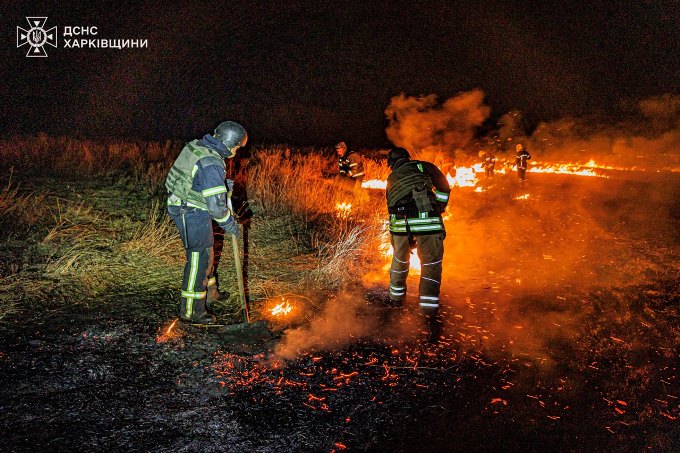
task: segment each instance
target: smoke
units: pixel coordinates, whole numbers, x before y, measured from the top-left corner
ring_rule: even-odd
[[[477,89],[468,92],[464,92],[439,104],[435,94],[414,97],[401,94],[392,98],[385,112],[389,125],[386,131],[388,139],[397,146],[403,147],[411,151],[418,151],[432,147],[451,151],[468,146],[474,138],[476,128],[482,124],[488,117],[490,113],[490,108],[484,104],[484,92]]]
[[[275,354],[284,359],[290,359],[302,353],[328,349],[339,348],[356,340],[374,333],[378,324],[378,317],[369,308],[361,295],[354,295],[342,293],[325,304],[322,312],[307,325],[286,331],[282,340],[276,347]]]
[[[580,118],[567,118],[551,122],[540,123],[532,135],[527,140],[527,146],[539,160],[587,162],[592,159],[598,163],[615,166],[648,170],[677,170],[680,163],[680,96],[667,94],[642,100],[635,105],[628,119],[614,124],[604,124],[591,120]]]

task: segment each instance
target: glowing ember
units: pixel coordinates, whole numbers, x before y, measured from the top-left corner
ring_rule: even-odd
[[[380,189],[385,190],[387,182],[382,180],[376,179],[372,179],[374,180],[370,180],[364,181],[362,183],[362,188],[375,189]]]
[[[293,308],[288,301],[287,301],[283,298],[282,297],[282,302],[273,307],[270,311],[273,316],[284,316],[291,312],[292,308]]]
[[[529,198],[530,194],[526,193],[528,194],[521,195],[514,198],[516,200],[525,200]]]

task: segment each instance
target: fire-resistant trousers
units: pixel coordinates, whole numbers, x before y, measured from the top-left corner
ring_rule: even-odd
[[[517,172],[518,170],[518,177],[519,181],[524,181],[526,177],[526,173],[527,169],[525,168],[518,167]]]
[[[200,318],[206,311],[206,289],[209,277],[213,269],[214,253],[213,249],[214,245],[213,231],[211,218],[208,212],[197,208],[173,206],[168,206],[168,212],[178,229],[185,249],[186,257],[183,279],[180,306],[180,317],[185,319]]]
[[[421,275],[419,285],[419,306],[422,313],[426,315],[436,315],[439,309],[439,299],[444,248],[445,231],[431,234],[415,236],[417,243],[417,251],[421,264]],[[406,296],[406,282],[409,270],[409,256],[411,251],[408,236],[392,235],[391,242],[394,252],[390,272],[390,300],[402,304]]]

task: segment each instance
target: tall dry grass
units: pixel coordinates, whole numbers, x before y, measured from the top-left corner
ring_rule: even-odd
[[[345,280],[360,274],[362,265],[374,255],[373,251],[384,227],[386,210],[382,192],[372,194],[366,190],[355,191],[334,177],[336,158],[316,152],[305,153],[275,148],[259,150],[250,161],[248,179],[248,194],[253,198],[263,217],[291,216],[297,227],[296,232],[302,231],[307,238],[309,247],[315,252],[318,260],[316,268],[307,278],[320,286],[331,287],[339,285]],[[364,159],[367,180],[386,177],[387,171],[386,164]],[[337,207],[340,203],[351,208],[342,210]],[[291,230],[294,242],[299,241]]]
[[[56,282],[61,290],[83,301],[104,296],[132,295],[142,287],[144,291],[179,288],[183,253],[178,234],[159,203],[164,191],[163,184],[168,171],[183,144],[169,141],[150,143],[116,141],[105,143],[42,135],[34,137],[18,137],[0,141],[0,167],[7,175],[13,166],[17,175],[40,187],[42,177],[85,182],[103,175],[115,175],[114,179],[135,183],[147,194],[130,205],[130,218],[125,211],[110,212],[88,199],[72,199],[47,193],[24,195],[11,183],[6,184],[0,194],[0,226],[15,222],[7,231],[15,231],[17,218],[25,225],[41,224],[43,231],[34,239],[44,252],[44,282]],[[286,255],[286,265],[293,271],[251,275],[251,290],[261,289],[266,293],[283,288],[293,291],[308,283],[323,288],[331,288],[342,284],[349,277],[360,275],[362,263],[373,256],[377,239],[381,234],[386,216],[382,195],[357,194],[334,179],[337,162],[335,156],[314,149],[294,150],[283,147],[252,148],[249,157],[228,161],[227,172],[246,190],[256,215],[254,224],[261,226],[249,240],[254,243],[274,242],[262,264],[271,268],[282,255]],[[387,170],[385,164],[365,159],[367,179],[386,178]],[[17,275],[0,287],[0,297],[16,289],[17,281],[28,276]],[[134,195],[126,195],[125,184],[111,189],[123,200]],[[146,203],[145,221],[133,221]],[[336,207],[340,203],[351,204],[351,209],[339,213]],[[275,230],[267,227],[269,223],[278,225]],[[124,209],[125,201],[117,206]]]
[[[0,174],[8,172],[13,167],[18,175],[33,176],[67,177],[85,179],[106,174],[118,173],[132,179],[153,193],[161,190],[167,172],[181,148],[181,143],[168,140],[161,142],[112,141],[107,143],[61,137],[51,137],[44,134],[34,136],[14,137],[0,141]]]

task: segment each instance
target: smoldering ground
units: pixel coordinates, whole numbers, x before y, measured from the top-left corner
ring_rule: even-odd
[[[630,171],[606,174],[607,178],[530,173],[527,183],[519,184],[514,173],[499,174],[479,186],[485,189],[480,194],[464,188],[454,190],[446,217],[447,238],[442,281],[442,313],[447,322],[445,342],[455,347],[481,349],[492,356],[525,354],[550,363],[563,347],[571,347],[593,314],[592,294],[654,285],[650,275],[672,275],[677,269],[668,256],[678,251],[678,187],[676,175],[669,173],[654,174]],[[621,139],[636,148],[645,136],[648,168],[656,168],[673,148],[678,110],[673,97],[644,100],[637,106],[647,119],[625,132],[621,125],[592,127],[589,134],[570,129],[561,131],[562,140],[544,155],[547,144],[540,145],[545,129],[540,127],[531,137],[523,137],[537,159],[594,160],[622,166],[630,164],[634,150],[618,146],[598,147],[603,137],[619,132]],[[412,98],[402,95],[394,98],[386,112],[391,120],[387,133],[396,144],[411,148],[417,156],[434,147],[450,149],[471,145],[474,130],[488,115],[481,90],[462,94],[438,105],[435,96]],[[416,338],[422,319],[410,315],[409,324],[384,326],[358,293],[338,296],[310,325],[288,332],[277,352],[288,358],[296,351],[342,347],[360,339],[383,341],[388,338],[399,340]],[[381,265],[367,270],[363,280],[365,287],[388,284],[388,273]],[[417,296],[417,277],[412,271],[407,287],[412,306]],[[506,135],[519,128],[506,118]],[[589,142],[592,154],[582,153],[584,141]],[[656,254],[667,258],[655,261]]]

